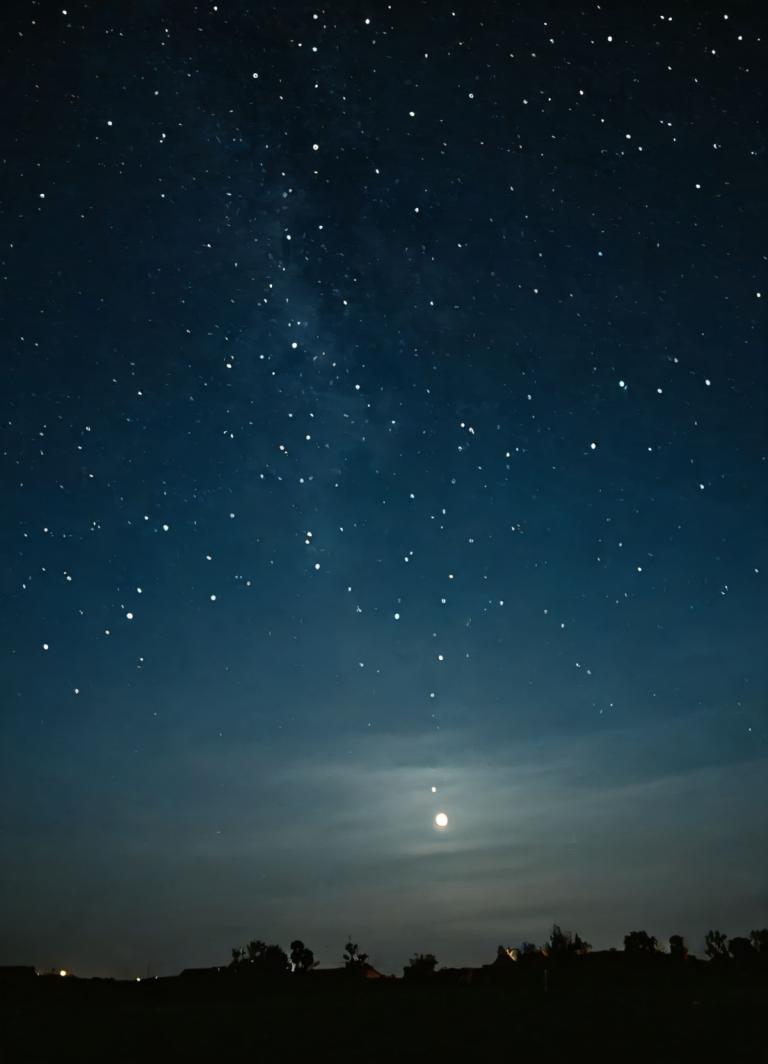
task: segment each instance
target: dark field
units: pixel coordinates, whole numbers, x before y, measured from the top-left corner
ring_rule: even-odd
[[[231,980],[155,980],[138,984],[37,978],[28,988],[8,987],[3,990],[2,1060],[47,1062],[179,1060],[298,1061],[323,1060],[364,1062],[463,1060],[469,1062],[557,1059],[668,1062],[696,1060],[768,1061],[767,990],[758,985],[703,985],[698,987],[562,986],[544,994],[540,986],[486,986],[410,985],[397,981],[331,987],[234,985]]]

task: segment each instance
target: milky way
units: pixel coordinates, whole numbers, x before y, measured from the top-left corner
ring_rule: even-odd
[[[766,441],[764,44],[756,10],[578,10],[571,4],[157,4],[139,0],[129,5],[10,5],[4,40],[2,459],[2,858],[5,884],[0,962],[132,975],[224,961],[244,939],[305,940],[323,964],[335,964],[350,933],[385,971],[428,949],[446,964],[490,960],[498,943],[543,938],[554,919],[606,947],[633,927],[688,935],[695,950],[711,925],[739,935],[766,921],[767,858],[755,851],[768,808],[765,636]]]

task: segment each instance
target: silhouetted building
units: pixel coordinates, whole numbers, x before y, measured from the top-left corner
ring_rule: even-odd
[[[37,977],[37,972],[35,968],[31,966],[0,966],[0,982],[9,982],[24,981]]]

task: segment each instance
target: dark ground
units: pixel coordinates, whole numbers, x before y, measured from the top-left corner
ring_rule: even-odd
[[[193,985],[182,980],[161,980],[135,984],[37,978],[29,988],[5,987],[0,1055],[7,1062],[194,1060],[283,1061],[323,1060],[364,1062],[463,1060],[469,1062],[556,1059],[670,1062],[701,1060],[768,1061],[768,1032],[765,1019],[768,994],[763,986],[720,986],[678,988],[587,987],[551,990],[546,996],[540,988],[513,986],[409,986],[399,982],[305,989],[223,985]]]

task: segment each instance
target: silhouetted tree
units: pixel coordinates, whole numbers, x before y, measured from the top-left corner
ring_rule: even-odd
[[[643,931],[633,931],[624,936],[624,948],[626,953],[638,956],[645,955],[654,955],[657,951],[658,943],[656,938]]]
[[[752,943],[748,937],[737,936],[729,940],[728,945],[728,951],[733,959],[740,962],[747,962],[756,956]]]
[[[290,946],[290,959],[296,972],[303,973],[309,972],[317,963],[314,958],[313,951],[305,946],[301,940],[294,940]]]
[[[752,946],[756,953],[764,956],[768,956],[768,927],[760,930],[752,930],[750,934],[750,938]]]
[[[592,945],[581,938],[578,933],[574,933],[573,946],[574,952],[580,955],[584,955],[592,950]]]
[[[231,966],[242,972],[247,972],[268,975],[278,975],[287,972],[290,967],[287,955],[279,945],[268,945],[260,940],[252,940],[243,948],[232,948]]]
[[[548,944],[549,955],[557,957],[571,955],[585,954],[591,949],[591,945],[580,938],[578,934],[573,935],[571,932],[563,931],[559,925],[554,923]]]
[[[437,964],[437,960],[434,954],[430,953],[424,954],[414,954],[404,971],[404,976],[410,978],[421,978],[430,977],[434,974]]]
[[[571,952],[572,942],[572,935],[568,932],[564,932],[559,925],[554,924],[547,944],[550,955],[563,955]]]
[[[345,951],[343,957],[346,968],[351,970],[360,969],[367,965],[368,957],[367,953],[361,953],[357,944],[348,941],[344,948]]]
[[[727,959],[728,953],[727,939],[726,935],[718,930],[709,930],[705,936],[705,953],[710,960],[718,960]]]
[[[521,943],[520,950],[520,954],[524,957],[528,957],[542,953],[541,952],[540,948],[530,941],[525,940]]]
[[[246,944],[245,951],[246,960],[251,963],[257,963],[261,960],[266,949],[266,944],[260,940],[252,940]]]
[[[283,974],[290,971],[290,965],[287,954],[280,946],[275,944],[267,946],[262,959],[262,967],[265,972],[272,974]]]
[[[669,941],[670,955],[677,960],[685,960],[688,956],[688,949],[686,943],[681,935],[671,935]]]

